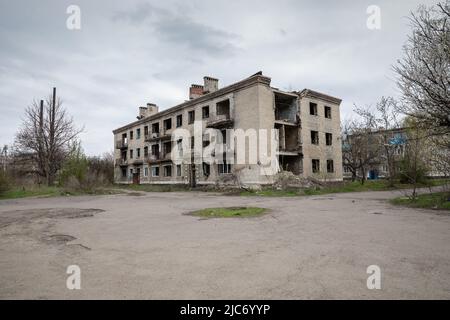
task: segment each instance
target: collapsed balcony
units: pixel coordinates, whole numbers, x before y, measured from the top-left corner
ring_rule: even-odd
[[[299,118],[298,111],[297,95],[292,94],[278,91],[274,91],[275,103],[275,122],[282,124],[296,126],[300,124],[300,120]]]
[[[119,140],[117,141],[116,142],[116,149],[124,149],[128,148],[128,141],[126,140]]]
[[[121,158],[116,159],[116,163],[115,161],[116,166],[127,166],[128,164],[127,159]]]
[[[286,126],[285,124],[275,123],[274,128],[278,129],[279,143],[279,154],[283,153],[287,155],[289,154],[294,155],[302,155],[302,145],[300,135],[300,131],[299,127],[291,126]]]
[[[230,105],[230,101],[231,100],[227,99],[225,100],[217,103],[216,106],[216,115],[211,118],[207,120],[206,126],[209,128],[232,128],[234,122],[232,118],[231,119]]]

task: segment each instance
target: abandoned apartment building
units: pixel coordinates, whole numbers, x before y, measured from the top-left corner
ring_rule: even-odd
[[[260,72],[235,83],[219,89],[218,79],[205,76],[203,85],[192,85],[189,89],[189,100],[160,112],[155,104],[149,103],[144,107],[139,108],[138,120],[113,131],[115,147],[115,183],[154,184],[186,184],[195,185],[238,182],[244,185],[260,185],[274,183],[275,174],[266,174],[260,163],[246,164],[235,164],[226,157],[218,163],[174,163],[171,158],[171,149],[177,147],[178,141],[173,141],[172,132],[177,128],[183,128],[193,132],[194,121],[201,121],[202,127],[219,129],[223,134],[223,140],[219,142],[227,145],[227,129],[265,129],[269,132],[273,129],[278,129],[276,136],[278,147],[275,157],[275,172],[290,171],[302,177],[313,177],[317,179],[342,180],[342,157],[340,137],[340,99],[308,89],[300,91],[286,92],[270,86],[271,79]],[[201,148],[208,145],[208,136],[203,136]],[[191,137],[189,144],[193,149],[195,137]],[[247,153],[250,143],[245,143]]]

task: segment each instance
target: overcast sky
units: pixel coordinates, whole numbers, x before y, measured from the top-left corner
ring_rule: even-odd
[[[438,1],[426,0],[379,1],[273,1],[110,1],[65,1],[61,0],[43,1],[0,0],[0,144],[11,144],[26,107],[36,100],[49,96],[54,85],[77,125],[86,127],[81,137],[85,151],[88,155],[100,154],[113,149],[113,129],[135,120],[139,106],[149,102],[156,103],[162,110],[188,99],[188,86],[193,83],[202,84],[204,74],[218,78],[220,87],[236,82],[260,70],[272,79],[272,86],[288,90],[308,88],[342,98],[341,118],[351,117],[353,104],[364,105],[373,104],[383,95],[398,95],[391,67],[401,55],[401,49],[409,31],[407,16],[421,4],[433,4]],[[69,30],[66,26],[67,6],[77,4],[81,10],[81,30]],[[365,24],[368,17],[366,10],[369,5],[378,5],[381,10],[381,30],[369,30]]]

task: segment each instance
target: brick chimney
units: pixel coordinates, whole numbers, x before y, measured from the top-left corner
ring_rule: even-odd
[[[204,87],[201,85],[196,84],[192,84],[190,88],[189,89],[189,99],[191,100],[199,97],[203,95]]]
[[[136,118],[140,119],[148,117],[158,113],[158,109],[159,109],[157,105],[152,103],[148,103],[146,104],[148,105],[139,107],[139,116]]]
[[[204,76],[204,81],[203,92],[206,93],[210,93],[214,92],[218,90],[218,79],[207,76]]]

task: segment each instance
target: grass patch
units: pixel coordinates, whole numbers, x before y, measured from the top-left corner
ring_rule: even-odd
[[[235,218],[255,217],[259,216],[267,212],[267,209],[263,208],[253,207],[225,207],[221,208],[208,208],[200,210],[195,211],[190,213],[192,215],[207,218],[232,218],[237,217]]]
[[[190,190],[189,186],[180,184],[169,184],[165,185],[161,184],[162,185],[150,184],[142,184],[138,185],[134,184],[116,184],[115,183],[114,188],[118,189],[122,189],[135,191],[154,192],[171,192],[188,191]]]
[[[23,188],[16,187],[6,191],[0,194],[0,199],[14,199],[27,197],[40,196],[54,196],[61,195],[61,190],[56,187],[51,187],[43,186],[41,187],[21,187]]]
[[[99,195],[118,194],[123,192],[114,188],[97,188],[89,190],[68,190],[60,187],[36,186],[29,186],[27,187],[15,187],[4,192],[0,194],[0,200],[9,199],[16,199],[30,197],[43,197],[66,196],[95,195]]]
[[[278,197],[300,196],[305,195],[319,195],[335,193],[357,192],[372,191],[385,191],[403,189],[408,189],[414,187],[410,184],[401,184],[397,181],[393,186],[389,186],[388,181],[379,179],[381,180],[369,180],[362,184],[358,181],[350,182],[352,181],[346,181],[338,183],[334,183],[323,187],[316,187],[300,189],[301,188],[295,189],[294,188],[283,190],[278,190],[270,188],[260,190],[239,192],[239,195],[244,196],[255,196]],[[416,187],[426,187],[437,186],[449,183],[449,180],[439,179],[429,179],[426,183],[420,184]]]
[[[418,195],[418,197],[414,200],[407,197],[399,197],[391,200],[390,203],[397,205],[401,205],[416,208],[425,208],[443,210],[450,210],[450,197],[449,193],[443,192],[439,192],[435,193],[431,193]]]

